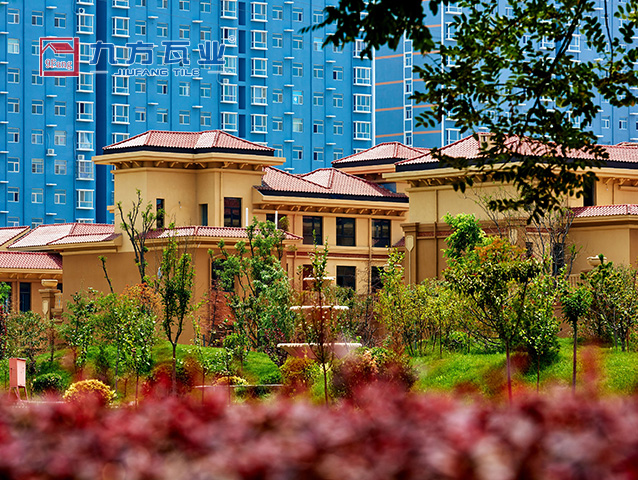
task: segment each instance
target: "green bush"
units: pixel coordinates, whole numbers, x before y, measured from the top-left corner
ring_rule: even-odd
[[[51,372],[40,375],[35,378],[32,383],[32,390],[34,394],[40,394],[61,393],[65,390],[67,386],[66,382],[60,374]]]
[[[277,370],[266,375],[259,380],[261,384],[266,385],[279,384],[283,383],[283,378],[281,372]]]
[[[98,401],[101,405],[106,405],[112,402],[116,398],[116,393],[108,386],[98,380],[91,379],[73,383],[64,394],[63,399],[70,402],[84,402],[88,399],[92,398]]]
[[[285,384],[295,390],[299,388],[305,389],[309,388],[320,373],[319,366],[312,360],[306,357],[288,357],[284,364],[281,366],[281,371]]]

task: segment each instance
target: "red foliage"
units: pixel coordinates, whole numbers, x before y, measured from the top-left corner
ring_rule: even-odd
[[[364,479],[368,480],[411,479],[623,479],[638,478],[638,399],[595,401],[567,396],[522,399],[511,408],[495,404],[456,401],[448,397],[409,395],[377,388],[362,392],[355,407],[349,402],[330,408],[282,399],[275,402],[227,406],[225,397],[212,398],[204,405],[181,398],[149,399],[137,409],[114,409],[66,404],[30,405],[27,409],[0,405],[0,478],[13,479],[221,479]]]

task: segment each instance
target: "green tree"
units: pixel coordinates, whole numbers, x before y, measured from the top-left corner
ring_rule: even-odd
[[[162,253],[160,271],[155,282],[155,287],[160,297],[163,311],[162,327],[166,337],[172,346],[172,385],[173,393],[176,392],[177,384],[176,380],[177,366],[176,351],[178,342],[183,330],[185,317],[191,310],[192,291],[194,279],[194,270],[191,254],[185,251],[180,253],[177,238],[173,235],[169,235],[167,244]]]
[[[453,231],[446,239],[448,248],[444,251],[448,258],[457,259],[467,252],[473,250],[475,246],[482,244],[485,240],[485,235],[478,222],[473,214],[459,214],[453,217],[448,212],[443,218]]]
[[[574,287],[565,284],[561,292],[561,296],[562,310],[565,320],[571,325],[573,333],[573,353],[572,376],[572,391],[575,393],[577,368],[578,323],[589,311],[592,301],[592,297],[591,292],[586,285],[581,285]]]
[[[7,344],[8,340],[7,335],[7,320],[9,309],[8,301],[10,297],[11,288],[9,284],[2,282],[0,285],[0,360],[3,360],[8,357]]]
[[[277,347],[277,344],[289,341],[294,333],[294,315],[290,310],[293,292],[286,272],[281,263],[283,252],[284,231],[276,228],[273,222],[259,222],[254,218],[252,224],[247,227],[248,240],[237,242],[234,253],[229,252],[222,240],[219,245],[224,257],[223,266],[222,281],[228,293],[228,302],[234,314],[236,331],[246,337],[251,348],[266,353],[279,367],[285,361],[286,353]]]
[[[464,12],[455,16],[448,28],[455,41],[435,40],[429,25],[446,2],[435,0],[376,1],[340,0],[337,6],[327,6],[323,23],[313,28],[328,26],[334,32],[328,35],[326,43],[340,45],[362,38],[365,43],[362,55],[371,55],[373,49],[386,45],[394,50],[405,37],[411,40],[414,50],[426,56],[424,65],[415,69],[423,80],[423,90],[414,94],[415,102],[434,106],[423,111],[418,120],[421,125],[430,126],[445,119],[453,119],[458,129],[475,133],[485,126],[493,135],[477,157],[451,159],[435,149],[433,154],[445,164],[466,170],[471,164],[477,174],[488,174],[496,182],[513,182],[517,192],[516,197],[494,202],[499,208],[531,206],[534,218],[557,204],[561,196],[573,194],[592,184],[595,174],[586,168],[599,165],[607,156],[598,146],[590,126],[598,112],[601,99],[615,106],[628,106],[636,103],[636,94],[630,89],[638,85],[638,78],[633,64],[638,56],[638,51],[633,40],[638,10],[634,1],[616,5],[616,12],[609,12],[609,2],[603,2],[605,10],[601,15],[597,10],[599,4],[590,0],[559,0],[547,3],[530,0],[500,2],[489,0],[460,0],[454,4]],[[570,47],[577,40],[593,52],[589,60],[578,58]],[[456,187],[462,189],[476,178],[474,174],[459,179]],[[611,22],[622,22],[616,37],[612,36]],[[533,140],[526,147],[520,143],[523,137]],[[585,150],[585,155],[572,154],[576,150]]]
[[[117,207],[121,221],[120,225],[127,235],[134,251],[134,260],[139,272],[141,283],[147,283],[146,270],[148,263],[146,259],[146,254],[149,250],[146,246],[146,241],[148,233],[154,228],[159,217],[163,217],[163,212],[153,212],[153,208],[150,202],[143,206],[143,201],[141,197],[141,191],[136,189],[137,199],[132,202],[131,208],[128,213],[124,214],[121,202],[117,202]],[[106,272],[105,261],[101,259],[105,275],[110,287],[110,280]]]
[[[16,357],[24,357],[28,360],[27,367],[29,373],[33,374],[36,370],[36,356],[45,351],[48,345],[50,327],[45,319],[40,315],[31,311],[25,312],[16,312],[9,315],[6,323],[8,342],[8,350],[10,355]]]
[[[58,331],[62,339],[71,349],[73,353],[74,365],[76,369],[83,367],[86,362],[89,347],[93,344],[96,321],[96,315],[99,305],[99,293],[90,288],[87,292],[77,292],[72,295],[72,301],[67,303],[67,310],[64,314],[67,320],[58,326]]]

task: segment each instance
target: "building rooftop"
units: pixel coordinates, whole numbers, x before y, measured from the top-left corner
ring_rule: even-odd
[[[62,258],[58,254],[34,252],[12,252],[0,251],[0,269],[14,269],[37,270],[57,270],[62,271]]]
[[[67,223],[65,224],[41,225],[24,235],[7,247],[10,249],[29,248],[76,243],[85,243],[98,242],[110,240],[118,236],[114,232],[114,225],[110,224]]]
[[[5,245],[11,241],[16,239],[17,237],[30,230],[28,226],[21,226],[17,227],[10,227],[0,228],[0,246]]]
[[[333,168],[322,168],[306,174],[291,174],[275,168],[267,167],[262,178],[262,185],[256,188],[265,195],[308,196],[319,196],[331,198],[344,198],[395,201],[407,201],[407,196],[400,193],[395,193],[374,183]]]
[[[252,142],[237,137],[220,130],[214,130],[198,132],[182,132],[151,130],[132,137],[104,147],[104,153],[116,153],[130,151],[150,150],[189,153],[220,152],[229,152],[257,154],[274,156],[274,149]]]
[[[615,216],[638,215],[638,204],[620,204],[618,205],[602,205],[582,207],[577,207],[571,208],[576,218],[585,218],[598,217]]]
[[[184,226],[171,229],[159,229],[151,231],[147,236],[148,239],[157,239],[168,238],[174,235],[178,237],[199,237],[222,238],[234,238],[243,239],[248,238],[246,227],[223,227],[201,226]],[[286,240],[299,240],[303,238],[286,231]]]
[[[429,149],[409,147],[399,142],[386,142],[379,144],[361,152],[333,161],[332,165],[336,168],[384,164],[392,164],[398,161],[419,157],[430,151]]]

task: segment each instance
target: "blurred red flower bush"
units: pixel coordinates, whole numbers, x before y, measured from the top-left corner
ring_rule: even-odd
[[[137,409],[112,409],[91,405],[49,404],[25,407],[0,405],[0,478],[11,479],[318,479],[487,479],[638,479],[638,400],[602,400],[576,399],[568,395],[521,399],[511,407],[493,403],[471,402],[436,396],[406,394],[378,387],[361,392],[355,408],[349,401],[330,408],[282,398],[272,402],[227,406],[225,398],[214,398],[204,404],[174,397],[147,400]]]

